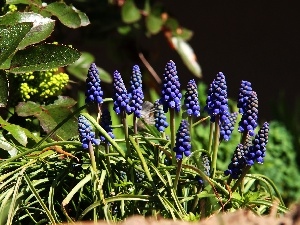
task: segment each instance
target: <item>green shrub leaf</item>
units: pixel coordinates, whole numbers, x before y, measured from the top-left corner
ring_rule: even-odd
[[[23,73],[33,71],[47,70],[59,67],[65,66],[74,62],[80,57],[80,52],[70,47],[61,45],[49,44],[43,44],[36,46],[31,46],[23,50],[17,52],[12,59],[10,68],[10,72],[17,73]]]
[[[78,10],[73,6],[69,6],[62,2],[55,2],[46,6],[44,10],[48,11],[59,19],[61,23],[68,27],[73,28],[77,28],[79,27],[88,25],[90,23],[87,16],[82,12]]]
[[[42,3],[42,1],[40,0],[6,0],[6,4],[29,4],[27,5],[35,3],[36,4],[41,5]]]
[[[148,31],[152,34],[156,34],[160,31],[163,24],[163,21],[160,15],[158,15],[150,14],[150,15],[146,17],[146,26]]]
[[[138,21],[141,17],[141,15],[138,8],[136,6],[133,0],[126,0],[122,7],[121,12],[122,20],[126,23],[132,23]]]
[[[13,55],[20,43],[33,26],[33,23],[27,23],[29,22],[25,23],[20,23],[10,27],[0,26],[0,64],[1,64],[7,60],[11,55]]]
[[[1,70],[0,71],[0,91],[1,89],[0,94],[0,107],[6,107],[6,105],[8,97],[8,88],[9,86],[7,78],[5,71]]]
[[[23,128],[17,125],[8,123],[7,121],[3,120],[1,116],[0,117],[0,123],[2,128],[11,133],[11,134],[21,145],[26,146],[27,142],[27,137]]]
[[[54,29],[55,21],[49,18],[44,17],[39,14],[30,12],[12,12],[14,13],[9,13],[1,17],[1,21],[0,24],[5,25],[16,24],[18,23],[29,22],[33,23],[33,27],[31,29],[26,35],[24,39],[21,42],[18,47],[18,49],[21,49],[27,46],[32,44],[37,43],[49,37],[53,30]]]

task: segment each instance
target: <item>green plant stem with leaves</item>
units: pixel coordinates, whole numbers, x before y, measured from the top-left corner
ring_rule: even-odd
[[[219,143],[219,135],[220,131],[219,122],[219,115],[217,115],[215,119],[215,127],[213,141],[212,158],[212,178],[214,178],[216,173],[217,162],[217,158]]]

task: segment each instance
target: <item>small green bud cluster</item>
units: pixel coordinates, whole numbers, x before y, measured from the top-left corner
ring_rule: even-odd
[[[15,82],[20,86],[20,92],[19,94],[20,100],[25,101],[31,100],[36,101],[42,101],[51,97],[59,95],[64,87],[66,86],[69,80],[69,76],[65,73],[58,71],[58,68],[53,69],[46,71],[42,71],[30,72],[22,74],[16,74],[15,79],[19,82]]]

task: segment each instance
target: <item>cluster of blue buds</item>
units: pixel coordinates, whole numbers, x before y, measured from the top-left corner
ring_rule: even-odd
[[[155,126],[159,132],[164,132],[165,130],[169,125],[167,122],[167,119],[162,106],[159,102],[159,100],[156,100],[154,104],[154,116]]]
[[[100,104],[103,103],[103,91],[101,90],[99,74],[98,70],[95,63],[92,63],[89,68],[86,80],[86,103],[92,102]]]
[[[239,113],[242,114],[246,111],[247,101],[249,97],[251,94],[252,90],[251,83],[247,81],[242,80],[241,83],[241,85],[239,91],[238,101],[237,106],[239,109]]]
[[[133,66],[132,75],[130,81],[130,87],[128,93],[128,94],[130,101],[129,106],[130,104],[131,109],[131,113],[133,112],[136,117],[139,118],[141,117],[141,113],[144,96],[142,88],[142,77],[140,69],[138,65],[134,65],[136,66]]]
[[[230,175],[233,179],[238,179],[241,174],[242,174],[242,170],[246,164],[246,156],[248,153],[248,147],[243,145],[244,144],[238,144],[235,150],[232,158],[227,170],[223,172],[226,176]]]
[[[227,124],[222,124],[220,128],[220,140],[228,141],[229,140],[232,133],[234,129],[235,124],[237,119],[238,113],[236,112],[232,113],[228,116],[229,123]]]
[[[258,115],[258,100],[256,92],[252,91],[248,98],[246,103],[246,107],[244,108],[244,112],[242,116],[241,120],[239,123],[238,131],[242,133],[247,132],[250,136],[254,136],[254,131],[258,124],[257,125]]]
[[[131,114],[131,108],[129,105],[129,97],[127,94],[127,90],[125,86],[122,78],[120,73],[117,71],[114,72],[113,80],[114,90],[113,88],[114,94],[113,98],[114,104],[113,108],[116,113],[119,114],[124,111],[129,114],[130,112]]]
[[[176,134],[176,143],[174,149],[173,149],[176,154],[176,159],[179,160],[183,158],[183,154],[188,157],[191,153],[191,144],[189,128],[189,124],[186,120],[182,120],[180,124],[179,128]]]
[[[188,116],[192,116],[199,117],[200,115],[200,107],[198,99],[198,92],[196,83],[194,79],[193,79],[188,82],[186,92],[184,98],[185,96],[184,103],[184,108],[185,108],[188,115]]]
[[[252,142],[252,146],[249,147],[249,150],[247,156],[246,164],[250,166],[252,166],[253,165],[255,161],[261,164],[265,161],[264,160],[266,150],[266,146],[268,142],[269,124],[266,122],[265,122],[258,132],[258,134],[256,134],[254,139]]]
[[[180,84],[179,79],[178,77],[175,63],[171,60],[170,60],[165,67],[165,68],[162,91],[160,102],[163,106],[163,108],[164,112],[168,112],[168,108],[174,109],[178,112],[180,111],[182,94],[180,92]]]
[[[211,122],[215,122],[215,119],[218,114],[220,118],[220,124],[227,124],[229,123],[228,118],[227,119],[229,113],[228,110],[227,86],[226,84],[225,75],[221,72],[219,72],[216,77],[210,85],[210,87],[208,91],[208,96],[206,102],[205,110],[207,111],[211,118]]]
[[[89,144],[90,142],[96,145],[98,145],[100,144],[100,140],[95,138],[95,132],[92,131],[92,127],[89,121],[82,115],[81,114],[78,118],[78,129],[80,141],[82,144],[82,146],[84,149],[88,149],[89,148]]]
[[[115,137],[112,131],[111,124],[112,126],[112,123],[110,113],[108,109],[106,107],[102,112],[100,123],[100,125],[109,135],[113,140]],[[106,143],[106,144],[110,145],[110,144],[106,139],[104,136],[100,135],[100,139],[101,141]]]

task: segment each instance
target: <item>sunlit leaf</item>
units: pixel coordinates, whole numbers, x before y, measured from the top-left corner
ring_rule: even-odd
[[[75,76],[77,78],[82,81],[85,81],[87,76],[87,72],[90,66],[95,60],[93,55],[87,52],[82,52],[82,54],[80,58],[75,62],[71,65],[67,67],[67,71],[71,74]],[[106,71],[103,69],[99,67],[97,67],[99,74],[100,79],[105,82],[110,83],[112,82],[112,78],[110,74]]]
[[[68,27],[73,28],[77,28],[81,26],[85,26],[89,24],[89,21],[86,15],[78,10],[73,6],[69,6],[62,2],[55,2],[48,5],[44,8],[44,10],[49,12],[60,20],[61,23]]]
[[[6,73],[4,72],[6,71],[0,70],[0,91],[1,89],[0,94],[0,107],[5,107],[7,102],[8,96],[8,88],[9,86]]]
[[[40,5],[42,4],[42,1],[40,0],[6,0],[6,4],[30,4],[34,3]]]
[[[181,38],[179,37],[173,37],[172,36],[171,41],[175,49],[181,57],[184,63],[192,73],[196,76],[200,78],[202,75],[202,71],[200,66],[197,61],[196,56],[193,50],[190,45]]]
[[[27,137],[24,130],[19,125],[11,124],[4,120],[3,120],[1,116],[0,117],[0,121],[1,127],[10,133],[21,145],[26,146],[27,142]]]
[[[136,6],[133,0],[126,0],[123,5],[121,11],[122,20],[126,23],[132,23],[138,21],[141,17],[140,11],[139,10]]]
[[[27,46],[32,44],[37,43],[49,37],[53,30],[54,29],[55,21],[49,18],[44,17],[39,14],[30,12],[12,12],[14,13],[9,13],[1,17],[0,18],[0,24],[7,25],[20,23],[25,22],[32,22],[33,26],[29,32],[27,33],[25,37],[21,42],[18,47],[18,49],[21,49]]]
[[[13,55],[22,40],[28,32],[29,32],[33,25],[33,23],[21,23],[5,28],[3,27],[5,26],[1,26],[0,31],[0,64],[1,64],[7,60],[11,55]]]
[[[22,73],[26,72],[33,71],[47,70],[59,67],[65,66],[74,62],[80,57],[80,52],[70,47],[62,45],[46,44],[35,46],[31,46],[23,50],[17,52],[12,59],[10,68],[10,72],[18,73]]]

